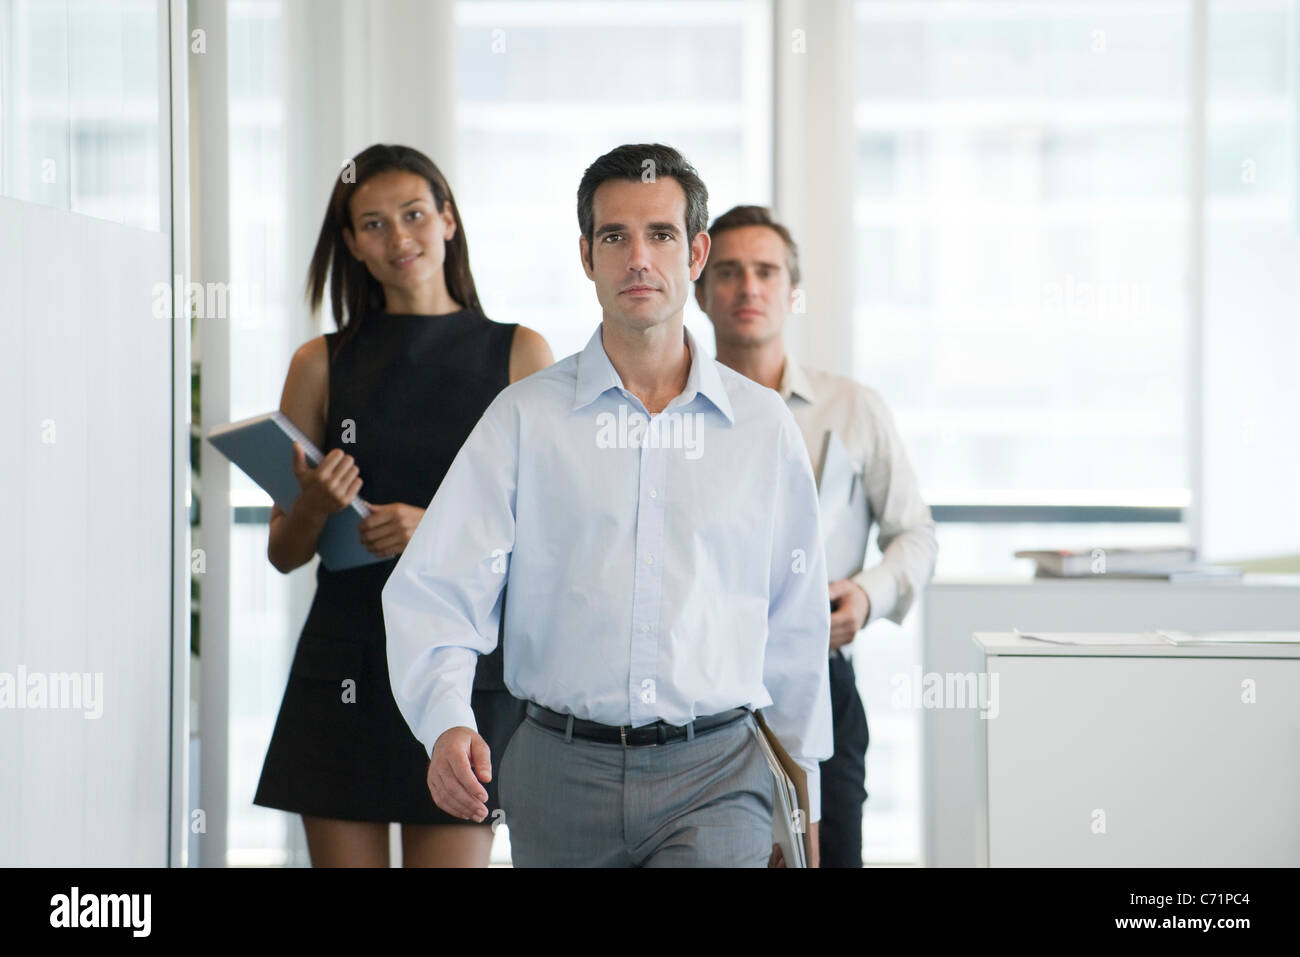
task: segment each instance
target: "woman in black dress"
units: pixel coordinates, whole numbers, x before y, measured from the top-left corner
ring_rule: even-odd
[[[313,866],[388,866],[388,822],[401,822],[404,865],[487,866],[496,806],[496,758],[523,717],[523,705],[503,687],[500,650],[480,660],[471,704],[494,756],[488,819],[481,825],[453,818],[434,805],[426,781],[429,757],[397,709],[388,680],[381,590],[465,438],[501,388],[554,362],[544,338],[528,328],[489,321],[480,310],[459,213],[444,177],[427,156],[405,146],[374,145],[347,164],[334,187],[308,274],[308,302],[318,310],[328,281],[338,331],[311,340],[295,352],[285,383],[280,410],[326,454],[319,466],[311,469],[295,444],[294,469],[303,491],[290,512],[272,509],[267,557],[284,574],[312,559],[324,520],[361,494],[373,511],[361,524],[361,542],[383,562],[335,572],[317,566],[317,589],[297,650],[254,800],[256,804],[301,813]]]

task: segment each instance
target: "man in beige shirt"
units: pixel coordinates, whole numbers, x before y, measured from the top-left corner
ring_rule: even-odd
[[[867,527],[877,522],[882,562],[828,585],[833,612],[829,639],[834,754],[821,764],[822,814],[820,842],[821,866],[861,866],[862,810],[865,799],[865,754],[869,739],[865,711],[857,690],[848,646],[865,625],[882,617],[900,623],[933,572],[937,551],[934,526],[893,419],[878,392],[846,378],[803,367],[785,353],[782,334],[799,282],[798,249],[788,231],[764,207],[738,206],[719,217],[710,228],[711,249],[708,261],[694,288],[697,301],[714,326],[719,362],[782,394],[801,431],[816,471],[827,431],[835,432],[845,447],[868,495]]]

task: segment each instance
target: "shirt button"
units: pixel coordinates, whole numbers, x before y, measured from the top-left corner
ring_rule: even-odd
[[[647,565],[653,565],[654,561],[654,556],[648,553],[645,557],[645,561]]]
[[[650,630],[650,626],[647,624],[643,624],[641,627],[641,632],[646,633]]]
[[[652,489],[649,491],[649,495],[652,499],[657,498],[657,490]]]

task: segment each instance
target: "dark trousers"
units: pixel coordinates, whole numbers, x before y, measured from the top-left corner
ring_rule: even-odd
[[[863,807],[868,794],[865,788],[865,756],[869,741],[866,713],[856,686],[852,661],[834,654],[829,660],[829,671],[833,734],[833,755],[820,764],[821,796],[821,815],[819,833],[820,867],[862,867],[862,831]]]

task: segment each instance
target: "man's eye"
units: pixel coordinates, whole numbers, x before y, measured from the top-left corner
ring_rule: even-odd
[[[653,234],[657,237],[662,237],[666,240],[670,240],[674,237],[671,233],[665,232],[660,232]]]
[[[616,239],[621,239],[621,234],[613,233],[608,233],[603,237],[602,241],[607,243],[612,241]]]

